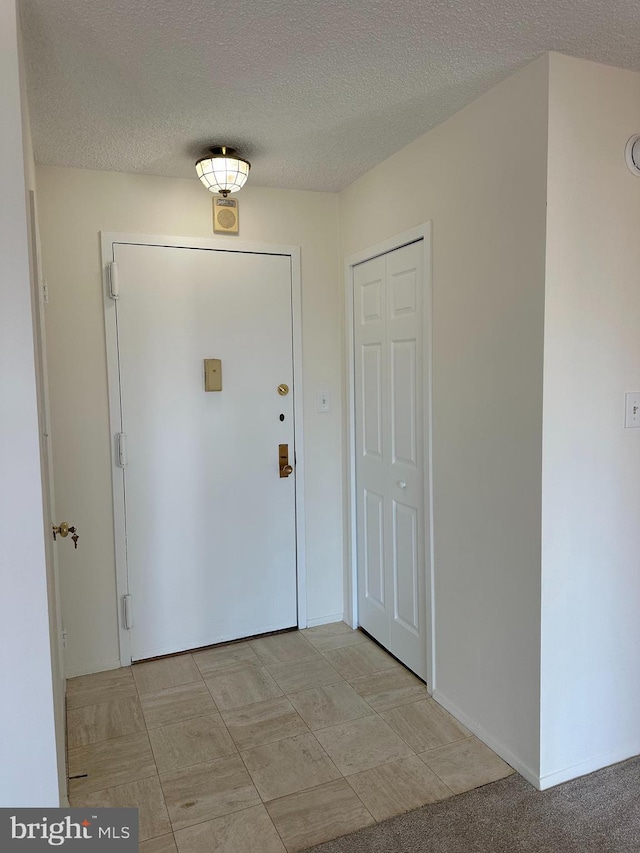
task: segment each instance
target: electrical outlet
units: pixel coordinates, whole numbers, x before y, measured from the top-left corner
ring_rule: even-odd
[[[625,393],[625,428],[636,428],[640,427],[640,392]]]

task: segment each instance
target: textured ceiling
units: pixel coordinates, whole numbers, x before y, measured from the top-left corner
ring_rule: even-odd
[[[629,69],[640,70],[640,0],[225,0],[20,0],[36,158],[38,163],[192,178],[194,160],[213,144],[235,145],[252,163],[251,183],[264,186],[335,191],[446,118],[520,66],[549,49]]]

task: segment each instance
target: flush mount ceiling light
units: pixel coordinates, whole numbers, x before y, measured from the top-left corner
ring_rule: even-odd
[[[235,149],[224,146],[210,148],[210,155],[201,159],[196,162],[196,171],[199,178],[209,191],[218,192],[225,198],[231,193],[236,192],[242,188],[247,180],[251,164],[246,160],[240,157]]]
[[[625,151],[625,157],[627,165],[632,173],[640,177],[640,135],[634,135],[628,140]]]

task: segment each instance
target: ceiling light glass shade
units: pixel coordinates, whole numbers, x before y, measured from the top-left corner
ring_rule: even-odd
[[[250,168],[250,163],[240,157],[234,149],[223,146],[211,149],[211,156],[200,159],[196,164],[196,172],[202,183],[212,192],[220,192],[224,197],[241,189],[246,182]]]

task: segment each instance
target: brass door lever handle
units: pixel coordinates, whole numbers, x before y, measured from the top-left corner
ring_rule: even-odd
[[[280,478],[288,478],[293,472],[293,467],[289,464],[288,453],[288,444],[281,444],[279,447],[279,466]]]

